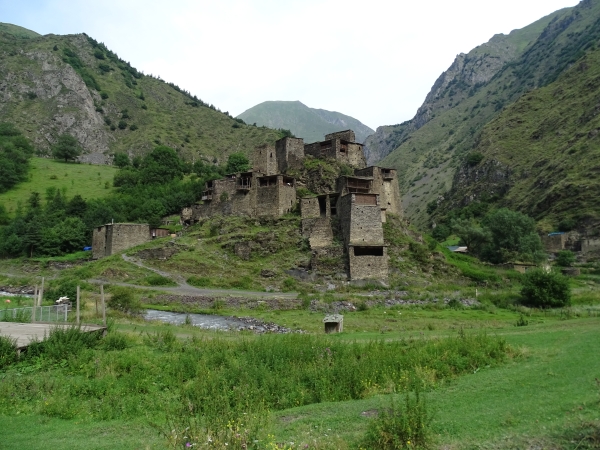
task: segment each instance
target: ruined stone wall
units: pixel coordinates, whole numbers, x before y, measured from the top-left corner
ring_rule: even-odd
[[[331,221],[330,217],[320,217],[316,218],[308,218],[302,220],[302,235],[309,240],[309,242],[311,249],[327,247],[333,244],[333,233]]]
[[[284,185],[279,186],[278,199],[278,208],[279,208],[277,216],[281,216],[292,211],[296,203],[296,190],[294,186],[289,186],[284,184]]]
[[[264,145],[256,148],[253,154],[252,161],[252,167],[254,171],[261,172],[266,175],[273,175],[278,173],[278,169],[277,156],[276,149],[272,146],[265,144]]]
[[[341,278],[347,278],[347,259],[345,256],[343,247],[335,246],[337,247],[323,247],[317,248],[312,251],[310,265],[311,270],[319,273],[319,275],[339,276]]]
[[[92,247],[92,255],[94,259],[98,259],[105,256],[106,234],[106,228],[103,226],[94,228],[93,232]]]
[[[567,238],[567,234],[563,234],[559,235],[551,235],[553,236],[543,235],[542,238],[542,242],[546,251],[550,253],[556,253],[560,251],[565,249],[565,245]]]
[[[114,254],[135,246],[142,244],[150,240],[150,229],[148,224],[123,224],[118,223],[114,224],[106,225],[107,231],[107,249],[106,256]]]
[[[584,255],[586,255],[591,253],[596,254],[596,253],[600,253],[600,238],[584,238],[581,242],[581,250]]]
[[[274,186],[262,187],[257,187],[257,208],[256,215],[260,217],[267,216],[272,216],[279,217],[279,190],[281,186],[275,185]]]
[[[325,139],[328,140],[339,139],[351,142],[355,142],[356,140],[354,131],[350,130],[345,130],[338,132],[332,133],[325,135]]]
[[[305,145],[304,148],[304,154],[312,156],[319,159],[337,159],[336,154],[335,145],[335,141],[329,140]]]
[[[348,248],[348,252],[350,278],[353,280],[375,279],[379,280],[388,278],[389,268],[389,261],[387,253],[387,247],[381,247],[382,256],[364,255],[359,256],[355,255],[355,251],[356,247],[352,246]]]
[[[354,143],[348,143],[347,147],[346,156],[344,162],[354,168],[361,169],[366,167],[366,159],[364,155],[363,146],[362,144]]]
[[[319,202],[317,197],[311,197],[309,198],[304,198],[300,199],[301,215],[302,219],[319,218],[320,214]]]
[[[302,138],[294,138],[286,137],[276,142],[276,160],[278,173],[286,173],[290,169],[301,169],[303,165],[304,154],[304,142]]]

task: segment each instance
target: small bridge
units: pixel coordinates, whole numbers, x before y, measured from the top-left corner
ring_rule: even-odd
[[[5,336],[12,340],[16,341],[17,350],[23,350],[32,342],[41,341],[48,337],[53,329],[58,328],[66,329],[75,326],[74,324],[40,323],[41,322],[29,323],[7,322],[0,322],[0,336]],[[80,325],[81,331],[87,332],[104,331],[107,327],[100,325]]]

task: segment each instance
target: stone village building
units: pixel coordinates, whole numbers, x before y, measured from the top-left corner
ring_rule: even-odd
[[[103,258],[135,246],[140,245],[148,241],[152,238],[150,228],[148,224],[125,223],[113,223],[94,228],[92,240],[92,255],[94,259]]]
[[[286,137],[277,141],[274,147],[266,145],[255,149],[252,171],[228,175],[223,179],[206,182],[201,203],[182,210],[182,222],[189,224],[216,215],[241,215],[251,217],[279,217],[293,210],[297,204],[295,179],[287,175],[288,171],[302,168],[305,156],[322,159],[332,159],[354,168],[354,174],[339,177],[334,192],[299,199],[302,222],[302,233],[309,241],[313,254],[335,254],[340,248],[334,246],[334,227],[341,231],[347,262],[348,274],[351,280],[372,279],[388,279],[388,263],[387,248],[384,243],[382,223],[386,221],[386,214],[402,215],[400,192],[396,170],[373,166],[367,168],[362,144],[356,142],[353,130],[327,134],[323,142],[304,144],[303,139]]]

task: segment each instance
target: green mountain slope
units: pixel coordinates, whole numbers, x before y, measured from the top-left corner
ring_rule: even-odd
[[[526,92],[552,82],[556,77],[590,48],[600,35],[600,0],[584,0],[576,7],[559,11],[518,32],[513,32],[513,45],[522,49],[528,36],[535,36],[543,23],[547,24],[536,40],[525,46],[525,50],[515,59],[507,61],[486,81],[477,81],[467,66],[475,61],[474,52],[482,53],[480,47],[462,58],[467,64],[457,68],[448,82],[443,74],[438,83],[441,89],[433,90],[414,120],[388,130],[393,134],[387,138],[394,142],[393,132],[398,131],[399,145],[381,162],[399,169],[405,209],[412,221],[423,227],[429,225],[429,216],[425,205],[441,200],[450,188],[455,173],[478,140],[482,127],[499,114],[506,105],[510,105]],[[415,130],[418,118],[426,118],[425,123]]]
[[[362,142],[375,131],[355,119],[337,112],[311,108],[298,101],[266,101],[247,110],[237,117],[250,124],[255,123],[259,126],[264,126],[277,129],[290,129],[295,136],[303,138],[308,143],[324,140],[325,134],[351,129],[355,131],[357,141]]]
[[[600,191],[600,49],[594,49],[580,59],[556,81],[542,88],[531,91],[505,110],[484,128],[473,152],[484,157],[478,164],[460,166],[454,178],[453,187],[439,207],[438,213],[486,199],[497,199],[498,204],[525,212],[540,220],[547,231],[556,230],[560,221],[570,220],[582,230],[596,227],[600,222],[600,203],[597,196]]]
[[[13,24],[5,23],[0,22],[0,32],[8,34],[18,38],[33,38],[41,36],[37,33],[33,31]]]
[[[0,29],[0,121],[10,121],[25,133],[42,153],[47,151],[61,133],[70,132],[81,142],[86,154],[84,161],[106,164],[109,154],[116,152],[127,152],[131,155],[143,154],[160,143],[175,148],[185,159],[194,160],[201,158],[211,161],[220,161],[232,152],[251,152],[256,146],[277,140],[281,135],[273,130],[243,125],[231,117],[174,86],[154,77],[145,76],[104,46],[83,34],[63,36],[50,35],[40,36],[32,32],[29,40],[14,36],[20,28],[4,24]]]

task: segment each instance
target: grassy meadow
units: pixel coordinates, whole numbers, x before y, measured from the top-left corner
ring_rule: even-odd
[[[401,404],[403,393],[418,388],[426,400],[427,410],[432,418],[429,428],[431,448],[597,448],[600,425],[600,367],[597,356],[600,346],[600,301],[561,310],[543,311],[514,306],[496,307],[491,292],[481,306],[468,308],[432,305],[383,307],[373,306],[344,314],[344,334],[323,335],[322,314],[303,307],[294,310],[240,309],[225,306],[218,314],[257,317],[308,333],[281,335],[257,335],[247,332],[218,332],[145,321],[112,312],[109,333],[105,338],[80,338],[75,331],[69,336],[53,336],[14,363],[0,368],[0,425],[3,448],[19,448],[32,444],[37,448],[185,448],[186,444],[199,448],[225,448],[352,449],[365,448],[364,437],[379,411],[389,410],[393,396]],[[97,293],[86,291],[83,312],[86,322],[98,321],[94,306]],[[590,289],[589,280],[575,281],[576,299]],[[318,300],[327,303],[332,294],[324,294]]]
[[[39,192],[43,198],[48,188],[53,188],[59,190],[69,199],[78,194],[87,200],[106,196],[113,191],[113,178],[117,169],[111,166],[107,166],[67,163],[51,159],[34,157],[30,159],[31,168],[29,172],[29,180],[19,184],[7,192],[0,194],[0,203],[4,205],[9,215],[14,216],[19,204],[24,206],[32,192]]]

